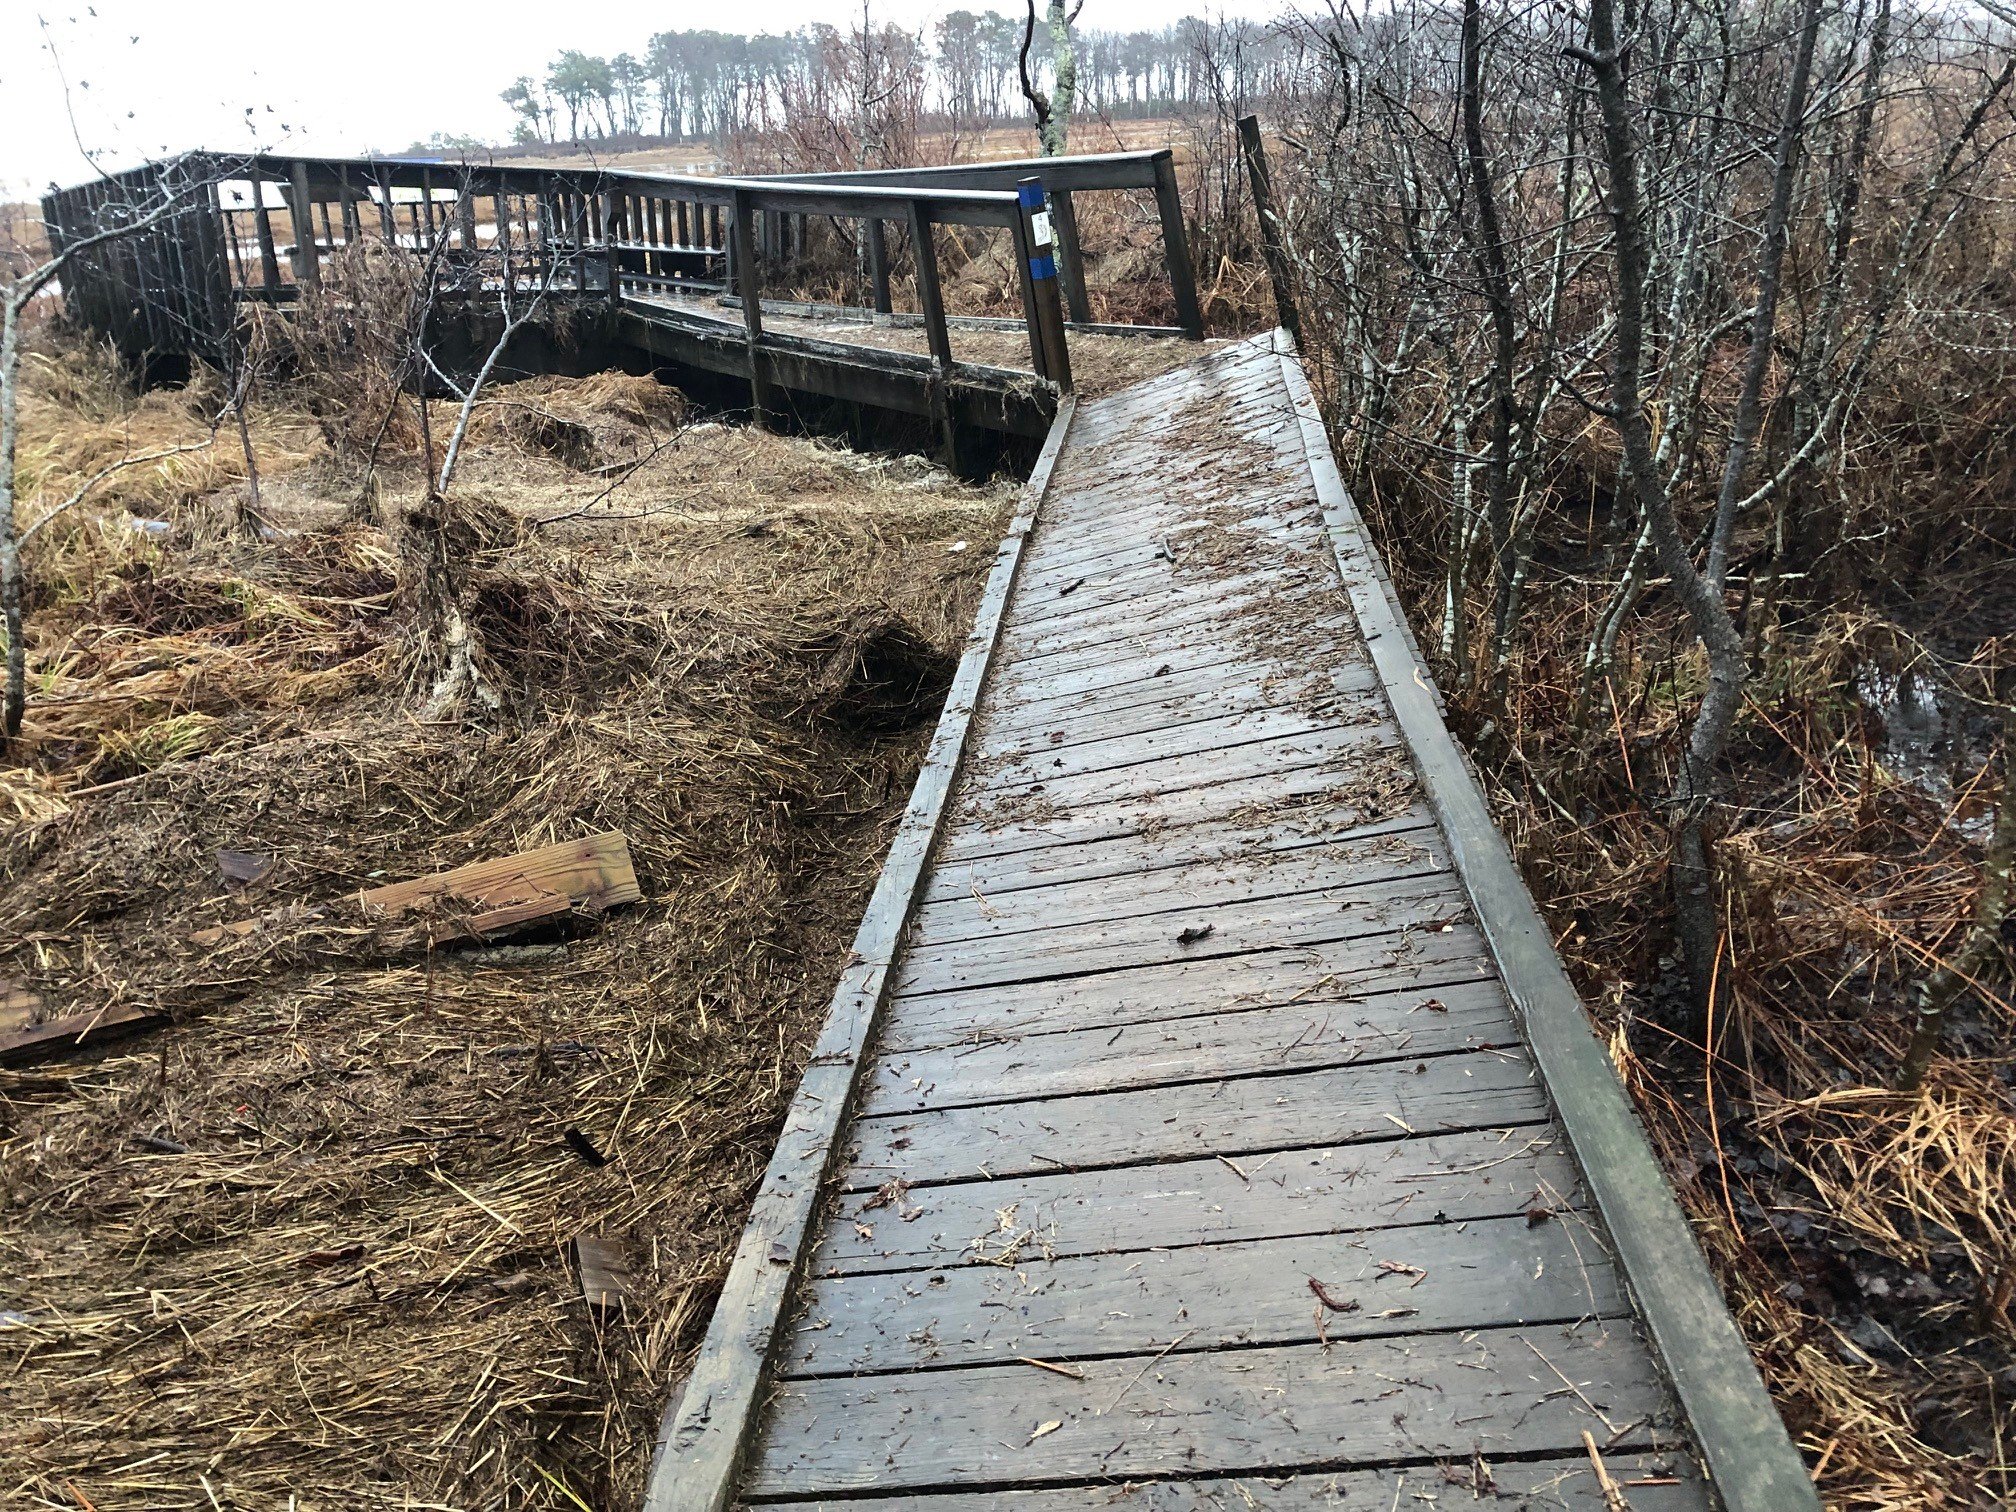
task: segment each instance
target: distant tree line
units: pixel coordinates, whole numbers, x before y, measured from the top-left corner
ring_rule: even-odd
[[[1020,65],[1027,19],[994,12],[952,11],[918,32],[875,21],[865,12],[850,28],[817,23],[792,33],[747,35],[705,29],[655,33],[641,50],[604,58],[572,49],[558,54],[541,76],[521,75],[500,96],[515,115],[515,139],[526,144],[628,136],[724,140],[739,133],[778,130],[796,102],[832,95],[837,81],[862,72],[865,59],[892,90],[953,127],[979,127],[1024,113]],[[1140,116],[1211,105],[1232,93],[1245,98],[1265,91],[1290,60],[1289,44],[1270,29],[1236,22],[1237,46],[1224,46],[1228,24],[1187,16],[1157,30],[1123,33],[1073,27],[1076,109],[1093,115]],[[1039,24],[1028,62],[1033,77],[1047,83],[1056,53]]]

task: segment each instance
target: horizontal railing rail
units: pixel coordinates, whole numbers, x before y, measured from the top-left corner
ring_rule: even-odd
[[[169,194],[185,196],[174,215],[80,257],[63,281],[74,312],[136,357],[173,350],[212,358],[235,338],[237,304],[288,302],[320,284],[325,261],[366,238],[427,254],[439,269],[441,298],[477,298],[507,282],[608,304],[612,311],[650,321],[678,318],[679,301],[705,295],[740,311],[752,400],[759,416],[771,410],[766,370],[779,345],[764,329],[765,286],[820,238],[838,236],[863,267],[873,308],[842,307],[895,325],[889,225],[910,244],[916,309],[901,321],[922,328],[930,361],[949,384],[955,366],[949,333],[961,323],[945,309],[939,228],[1008,231],[1033,372],[1065,391],[1072,385],[1066,325],[1092,329],[1072,195],[1101,190],[1152,190],[1157,198],[1179,331],[1203,334],[1171,156],[1163,151],[832,174],[706,175],[415,158],[191,153],[50,193],[43,208],[55,244],[87,238]]]

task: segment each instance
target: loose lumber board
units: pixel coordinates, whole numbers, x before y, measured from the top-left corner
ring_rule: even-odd
[[[453,868],[425,877],[365,890],[356,898],[367,917],[391,917],[422,910],[453,915],[435,928],[439,938],[485,934],[580,908],[598,912],[643,899],[623,834],[611,831]]]
[[[166,1016],[155,1011],[127,1005],[42,1017],[44,1006],[39,996],[25,989],[0,980],[0,1065],[17,1065],[55,1056],[72,1050],[95,1048],[104,1041],[131,1034],[166,1022]]]

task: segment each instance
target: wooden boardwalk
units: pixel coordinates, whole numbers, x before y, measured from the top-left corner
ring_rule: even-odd
[[[1813,1495],[1447,733],[1282,338],[1263,338],[1061,415],[1002,555],[941,731],[743,1242],[695,1375],[668,1417],[648,1503],[655,1512],[756,1503],[951,1512],[971,1509],[1550,1506],[1649,1509],[1813,1507]]]

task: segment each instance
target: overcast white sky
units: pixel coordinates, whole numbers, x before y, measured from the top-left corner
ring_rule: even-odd
[[[10,198],[91,176],[75,136],[109,168],[199,146],[229,151],[255,145],[331,154],[400,149],[437,132],[504,138],[510,123],[496,94],[520,73],[539,74],[555,52],[570,47],[601,54],[639,50],[653,31],[709,28],[750,32],[788,30],[840,12],[833,0],[737,0],[732,4],[556,4],[554,0],[339,0],[311,5],[234,6],[203,0],[0,0],[0,193]],[[1281,0],[1087,0],[1081,24],[1128,30],[1160,26],[1189,11],[1265,17],[1282,9]],[[1020,0],[876,0],[875,14],[915,27],[951,9],[1018,11]]]

